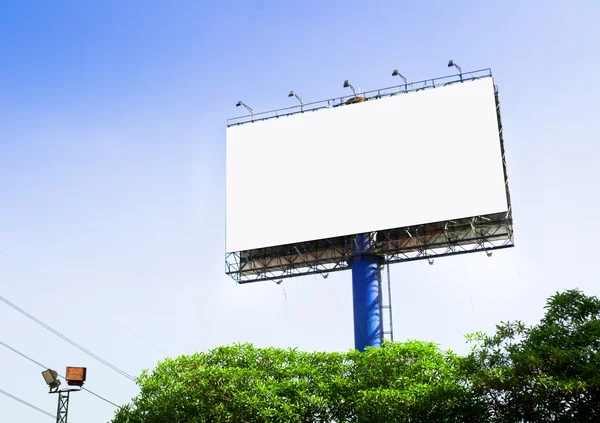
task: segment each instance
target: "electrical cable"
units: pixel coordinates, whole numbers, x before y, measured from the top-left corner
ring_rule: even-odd
[[[0,295],[0,300],[27,317],[31,320],[38,324],[57,336],[96,360],[118,373],[132,381],[136,383],[136,378],[132,376],[93,353],[70,339],[64,335],[41,321],[17,306],[8,300],[1,296]]]
[[[57,417],[50,413],[32,404],[13,395],[1,389],[0,388],[0,393],[1,393],[7,396],[12,399],[17,401],[33,409],[54,419]]]
[[[44,369],[48,369],[48,367],[19,351],[5,343],[0,340],[0,345],[1,345],[15,353],[35,364]],[[118,408],[119,406],[113,402],[86,388],[82,387],[81,389],[93,395]],[[66,381],[66,377],[58,373],[56,374]]]
[[[9,260],[32,273],[32,274],[41,278],[61,292],[75,300],[75,296],[71,293],[61,288],[57,285],[51,281],[47,279],[41,274],[30,267],[11,256],[0,250],[0,255],[4,256]],[[119,323],[114,319],[108,316],[101,312],[96,312],[101,316],[110,321],[128,334],[158,351],[168,356],[169,354],[168,352],[158,347],[151,342],[145,339],[133,332],[131,330]],[[74,304],[77,304],[76,300]]]

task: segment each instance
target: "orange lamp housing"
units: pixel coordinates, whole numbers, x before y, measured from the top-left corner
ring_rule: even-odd
[[[81,387],[84,383],[86,379],[86,367],[66,367],[66,374],[67,384],[70,386],[77,386]]]

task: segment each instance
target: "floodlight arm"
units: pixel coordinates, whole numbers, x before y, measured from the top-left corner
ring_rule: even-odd
[[[392,74],[392,76],[398,76],[404,81],[405,91],[406,93],[407,91],[407,80],[402,74],[397,71],[399,70],[394,70]]]
[[[396,70],[395,70],[392,75],[393,76],[398,76],[403,80],[405,84],[407,83],[407,79],[400,73]]]
[[[354,95],[357,99],[357,95],[355,90],[353,86],[348,81],[345,85],[345,87],[350,87],[353,92]]]
[[[301,106],[301,112],[303,112],[303,100],[293,91],[291,91],[289,95],[289,97],[294,97],[300,102]]]
[[[247,105],[241,101],[237,101],[239,102],[235,105],[238,106],[236,107],[243,106],[251,113],[252,119],[254,122],[254,112],[252,108],[251,108]]]
[[[450,67],[454,66],[459,72],[460,78],[462,83],[463,79],[462,72],[462,69],[452,60],[450,60],[448,64],[448,67]]]

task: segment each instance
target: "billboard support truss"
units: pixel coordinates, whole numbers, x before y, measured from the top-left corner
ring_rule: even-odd
[[[395,263],[457,255],[479,251],[488,252],[514,246],[513,237],[512,220],[510,212],[504,213],[436,223],[374,232],[370,234],[375,246],[374,253],[384,257],[385,263]],[[239,283],[245,283],[266,280],[274,280],[303,275],[320,274],[349,269],[348,260],[352,258],[353,250],[352,246],[359,234],[347,236],[232,253],[226,254],[226,273]]]

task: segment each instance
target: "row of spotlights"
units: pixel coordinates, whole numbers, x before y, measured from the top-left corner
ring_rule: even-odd
[[[251,108],[241,101],[237,101],[236,107],[243,106],[250,111],[251,115],[254,120],[254,113],[252,108]],[[351,88],[355,97],[357,96],[356,92],[349,80],[345,80],[343,84],[343,88]],[[303,111],[303,101],[294,91],[290,91],[288,97],[295,97],[300,102],[301,106],[301,111]],[[455,67],[459,72],[461,76],[462,81],[462,71],[460,67],[451,59],[448,63],[448,67]],[[393,70],[392,76],[399,76],[403,80],[405,85],[407,84],[407,79],[401,74],[400,74],[398,70]]]

